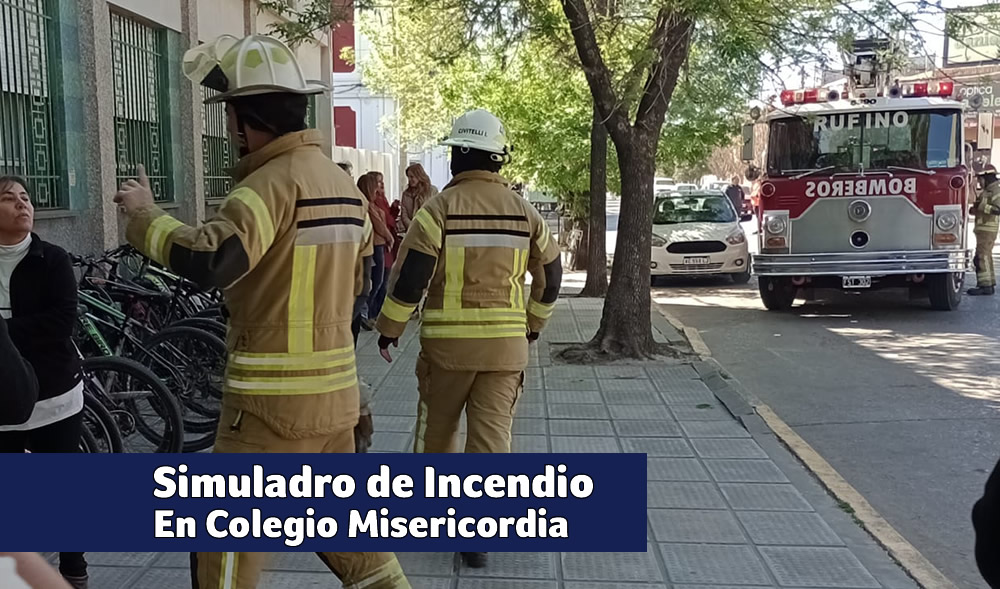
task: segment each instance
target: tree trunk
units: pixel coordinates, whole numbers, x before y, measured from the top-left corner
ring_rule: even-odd
[[[585,219],[574,221],[574,228],[579,228],[582,233],[581,238],[576,248],[574,259],[573,271],[586,271],[589,257],[588,243],[590,235],[589,234],[588,221]]]
[[[587,246],[587,275],[586,282],[579,296],[588,297],[604,297],[608,289],[606,238],[607,161],[608,141],[608,133],[595,106],[591,135],[590,195],[589,222],[586,236]]]
[[[602,352],[614,357],[640,358],[653,356],[655,351],[650,314],[651,303],[650,276],[653,181],[655,172],[655,138],[650,138],[648,133],[637,132],[630,144],[616,145],[622,181],[621,207],[616,248],[610,283],[604,306],[601,325],[591,344]]]

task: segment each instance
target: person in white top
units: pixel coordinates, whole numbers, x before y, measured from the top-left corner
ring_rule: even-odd
[[[71,589],[70,585],[37,553],[24,552],[20,553],[6,553],[0,552],[0,586],[4,589]]]
[[[77,281],[69,256],[62,248],[42,240],[33,233],[34,211],[26,181],[18,177],[0,176],[0,315],[4,318],[11,342],[20,354],[32,367],[37,378],[38,396],[27,422],[0,426],[0,453],[78,453],[83,423],[83,387],[80,362],[72,337],[77,317]],[[85,589],[87,585],[87,564],[82,553],[60,553],[60,572],[75,589]],[[53,530],[53,539],[59,538],[58,530]]]

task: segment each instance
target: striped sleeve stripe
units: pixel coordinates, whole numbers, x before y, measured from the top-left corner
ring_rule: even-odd
[[[555,303],[549,304],[545,304],[531,299],[528,304],[527,312],[541,319],[549,319],[553,313],[555,308]]]
[[[161,215],[152,221],[147,229],[145,237],[145,249],[150,258],[163,265],[168,266],[167,253],[167,245],[170,234],[178,228],[184,226],[182,222],[168,215]]]
[[[398,323],[407,323],[412,313],[416,309],[417,305],[405,305],[398,303],[390,297],[386,297],[381,310],[381,314],[387,318]]]
[[[538,247],[541,252],[545,252],[548,247],[551,238],[551,234],[547,224],[543,223],[541,226],[541,233],[538,238],[536,243]]]
[[[261,249],[259,250],[262,254],[270,248],[275,238],[275,229],[269,212],[265,203],[258,193],[247,187],[240,187],[231,193],[229,197],[243,202],[251,211],[254,217],[261,242]]]
[[[440,248],[442,244],[442,234],[441,229],[430,214],[425,208],[421,208],[414,217],[413,221],[417,222],[432,241],[436,248]]]

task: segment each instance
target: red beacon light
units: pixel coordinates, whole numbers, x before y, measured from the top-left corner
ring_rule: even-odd
[[[934,81],[930,82],[917,82],[902,86],[902,95],[907,98],[912,97],[950,97],[954,91],[954,82],[950,81]]]
[[[828,91],[823,88],[808,88],[810,89],[786,90],[781,92],[780,98],[783,105],[788,106],[799,104],[821,103],[840,99],[840,94],[835,90]]]

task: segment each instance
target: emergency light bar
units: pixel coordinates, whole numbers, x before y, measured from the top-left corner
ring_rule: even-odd
[[[887,94],[891,97],[950,97],[954,91],[954,82],[950,81],[933,82],[918,82],[907,84],[901,87],[892,87]],[[821,88],[811,88],[809,89],[787,90],[781,91],[780,100],[784,106],[789,106],[799,104],[820,103],[839,100],[842,95],[836,90],[828,90]],[[865,99],[864,92],[858,96]],[[843,97],[847,98],[849,94],[845,93]]]

